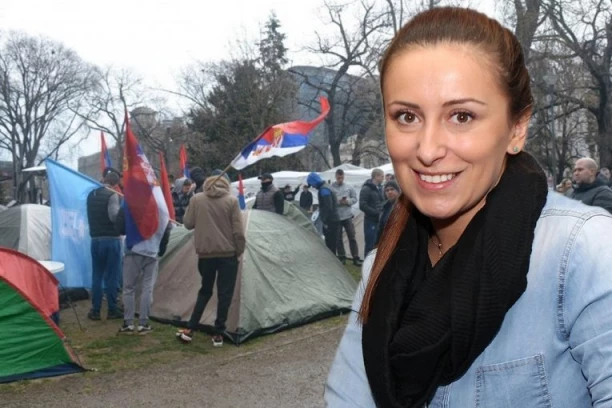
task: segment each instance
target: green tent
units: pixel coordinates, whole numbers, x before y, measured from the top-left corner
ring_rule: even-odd
[[[68,374],[83,371],[82,367],[76,363],[76,358],[66,346],[63,333],[53,321],[52,316],[59,311],[58,280],[39,263],[25,255],[10,249],[0,247],[0,383]]]
[[[317,235],[307,217],[298,210],[286,209],[285,216],[258,210],[242,211],[247,240],[246,250],[241,260],[237,282],[228,317],[226,334],[232,342],[238,344],[253,336],[270,333],[348,311],[356,288],[355,281]],[[193,246],[192,232],[179,227],[173,229],[167,252],[160,262],[160,270],[154,293],[151,316],[157,320],[185,326],[194,307],[201,279],[197,269],[197,258]],[[217,299],[216,290],[206,308],[200,323],[203,330],[211,330],[215,319]]]

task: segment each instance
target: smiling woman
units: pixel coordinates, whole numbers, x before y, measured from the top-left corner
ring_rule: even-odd
[[[403,27],[390,44],[381,63],[381,87],[383,96],[387,144],[401,192],[378,246],[364,264],[363,283],[355,299],[352,313],[329,376],[325,396],[328,406],[335,407],[565,407],[597,406],[612,401],[612,316],[612,276],[607,272],[612,256],[603,237],[612,229],[612,217],[603,210],[592,208],[547,191],[547,178],[531,155],[523,152],[533,100],[522,50],[516,37],[499,23],[475,11],[458,8],[438,8],[417,15]]]

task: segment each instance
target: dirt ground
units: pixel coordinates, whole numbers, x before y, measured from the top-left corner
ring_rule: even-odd
[[[102,407],[279,407],[323,407],[323,389],[326,377],[347,318],[337,317],[258,339],[239,347],[228,344],[218,350],[212,347],[207,336],[197,336],[192,345],[181,345],[175,340],[155,354],[147,353],[147,347],[153,347],[156,337],[150,337],[131,352],[141,364],[122,364],[130,356],[118,354],[116,359],[96,360],[95,346],[99,345],[108,355],[129,346],[130,342],[113,344],[117,336],[87,344],[80,349],[90,352],[91,358],[85,360],[88,366],[96,362],[103,368],[105,362],[110,365],[95,372],[0,386],[0,407],[81,407],[85,408]],[[174,327],[158,329],[157,336],[171,337]],[[116,321],[108,322],[108,331],[115,330]],[[87,325],[93,326],[101,322],[83,322],[87,334]],[[68,320],[65,331],[75,330]],[[193,346],[201,350],[181,352]],[[146,336],[134,336],[136,341]],[[78,342],[87,342],[81,337]]]

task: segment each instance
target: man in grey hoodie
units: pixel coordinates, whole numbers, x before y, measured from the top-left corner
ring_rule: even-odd
[[[346,233],[349,241],[349,245],[354,265],[361,267],[362,263],[359,257],[359,251],[355,233],[355,228],[353,222],[353,217],[352,206],[357,203],[357,196],[355,190],[344,182],[344,170],[338,169],[335,174],[336,181],[330,186],[336,195],[337,201],[337,208],[339,219],[337,234],[337,256],[344,265],[346,261],[346,254],[343,239],[343,228]]]

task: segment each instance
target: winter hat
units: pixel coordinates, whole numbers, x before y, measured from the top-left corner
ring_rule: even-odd
[[[401,191],[397,182],[393,181],[388,181],[384,186],[384,188],[385,190],[390,187],[394,189],[399,193],[401,192]]]
[[[223,174],[226,180],[231,182],[230,178],[229,178],[228,174],[219,169],[216,169],[211,173],[211,177],[218,176],[222,174]]]
[[[203,185],[205,178],[205,173],[203,169],[199,167],[195,167],[190,170],[190,174],[191,178],[195,183],[197,188]]]

